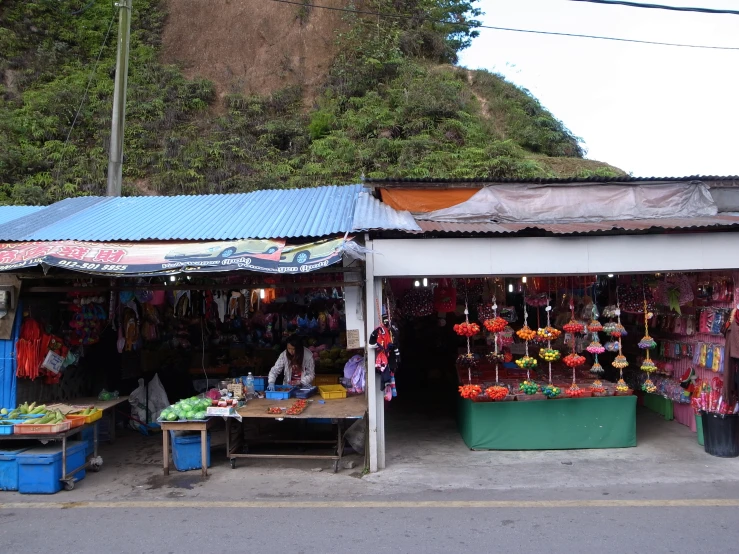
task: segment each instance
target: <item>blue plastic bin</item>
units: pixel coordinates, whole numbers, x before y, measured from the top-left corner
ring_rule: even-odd
[[[29,449],[17,455],[18,471],[18,491],[23,494],[53,494],[60,491],[62,487],[62,444],[54,444]],[[84,465],[86,459],[85,452],[86,444],[81,441],[69,441],[67,445],[67,473]],[[81,470],[74,475],[74,480],[79,481],[85,478],[86,470]]]
[[[0,435],[14,435],[14,425],[0,425]],[[7,423],[12,423],[19,424],[24,422],[26,420],[13,420],[5,419],[4,422]]]
[[[202,469],[201,456],[201,433],[197,432],[191,433],[170,431],[170,437],[172,445],[172,456],[175,467],[178,471],[185,471],[198,469]],[[211,457],[210,453],[211,439],[210,431],[207,435],[206,454],[207,466],[211,468]]]
[[[86,443],[86,456],[91,456],[94,451],[94,428],[91,424],[91,426],[86,426],[81,430],[80,435],[80,440]],[[97,425],[97,422],[93,424],[93,425]]]
[[[287,385],[275,385],[275,391],[266,391],[266,398],[274,400],[282,400],[287,399],[293,396],[295,391],[295,387]]]
[[[15,445],[6,442],[0,449],[0,490],[5,491],[18,491],[18,470],[17,455],[28,450],[28,446],[24,447],[19,444]]]

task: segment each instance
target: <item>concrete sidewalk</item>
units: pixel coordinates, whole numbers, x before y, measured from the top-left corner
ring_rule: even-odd
[[[71,491],[55,494],[54,501],[162,500],[181,498],[206,500],[281,499],[286,498],[364,499],[416,495],[432,491],[448,491],[478,493],[489,491],[528,494],[544,489],[553,490],[579,491],[601,487],[630,487],[703,483],[715,490],[721,482],[739,484],[739,459],[721,459],[707,455],[690,430],[674,421],[667,422],[649,411],[640,411],[638,418],[638,444],[637,448],[598,450],[506,452],[472,452],[463,444],[452,418],[431,419],[420,416],[405,416],[387,420],[387,469],[375,474],[362,475],[363,459],[355,455],[346,459],[356,463],[356,467],[333,474],[329,462],[294,460],[240,460],[236,469],[231,469],[218,433],[213,437],[212,464],[209,477],[202,480],[199,471],[174,472],[167,478],[161,474],[161,436],[144,437],[132,431],[126,431],[114,445],[101,445],[104,467],[99,473],[91,473]],[[1,502],[38,501],[39,497],[6,492],[0,495]]]

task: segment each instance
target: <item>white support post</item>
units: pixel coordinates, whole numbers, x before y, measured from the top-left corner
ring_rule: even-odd
[[[377,472],[381,467],[379,461],[378,426],[378,402],[382,403],[382,396],[379,390],[379,378],[375,372],[375,350],[367,344],[367,385],[369,449],[369,472]],[[366,256],[365,273],[365,313],[366,335],[368,340],[376,325],[376,309],[377,289],[375,285],[373,255],[371,251],[373,242],[366,236],[365,245],[370,251]]]

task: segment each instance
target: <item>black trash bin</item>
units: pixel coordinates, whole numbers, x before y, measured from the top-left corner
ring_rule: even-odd
[[[739,415],[724,415],[702,411],[701,414],[703,426],[705,452],[716,457],[728,458],[739,457]]]

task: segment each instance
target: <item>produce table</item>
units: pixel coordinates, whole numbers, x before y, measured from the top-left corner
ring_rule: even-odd
[[[541,450],[636,447],[636,396],[615,396],[613,397],[566,399],[517,402],[475,402],[459,398],[459,430],[466,445],[473,450]]]
[[[88,468],[93,471],[98,471],[102,468],[103,460],[98,455],[98,420],[94,422],[73,428],[63,432],[48,434],[22,434],[0,435],[0,441],[5,440],[36,440],[40,441],[44,444],[49,441],[62,441],[62,482],[65,490],[72,490],[74,487],[74,476],[79,472]],[[72,436],[78,434],[84,429],[91,426],[93,427],[93,437],[94,445],[92,457],[87,458],[83,465],[68,472],[67,469],[67,439]]]
[[[207,430],[212,427],[217,418],[212,417],[201,421],[179,421],[171,422],[161,421],[159,424],[162,430],[163,452],[163,472],[165,476],[169,474],[169,459],[170,455],[169,438],[169,431],[199,431],[201,434],[201,452],[202,476],[207,476]]]
[[[226,420],[227,432],[227,455],[234,469],[236,465],[236,458],[276,458],[299,459],[329,459],[334,461],[334,472],[338,471],[343,451],[343,420],[348,419],[362,419],[367,411],[367,401],[365,395],[353,396],[343,399],[322,400],[319,395],[308,399],[308,405],[302,413],[297,415],[288,415],[284,413],[277,415],[267,413],[267,409],[274,406],[285,407],[291,406],[296,399],[279,400],[259,399],[249,400],[246,405],[238,410],[238,414],[242,417],[242,422],[233,422],[231,417]],[[295,444],[336,444],[336,451],[335,455],[298,454],[254,454],[248,453],[248,447],[245,442],[242,428],[243,420],[248,418],[263,419],[330,419],[337,427],[337,440],[274,440],[270,443]],[[244,449],[243,454],[237,451]]]
[[[109,434],[110,438],[109,442],[112,444],[115,440],[115,407],[123,403],[127,403],[129,398],[128,396],[121,396],[117,398],[105,401],[99,400],[95,397],[85,397],[72,400],[67,404],[78,405],[89,405],[108,413],[109,419]]]

